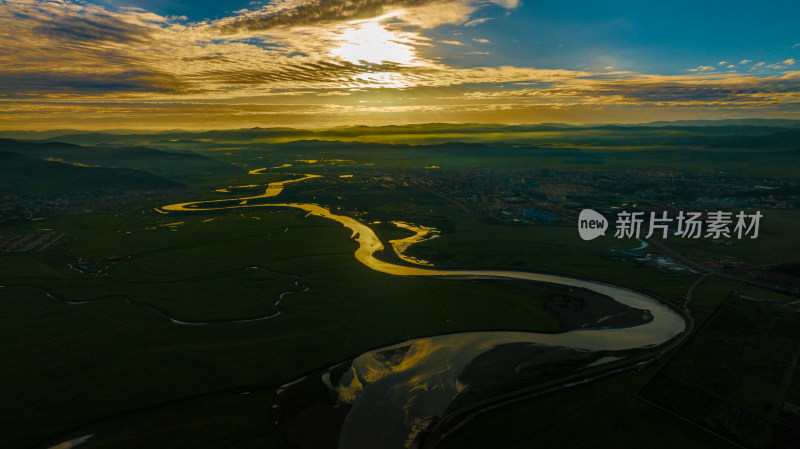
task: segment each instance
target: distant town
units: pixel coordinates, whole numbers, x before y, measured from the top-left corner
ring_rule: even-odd
[[[443,196],[467,209],[481,212],[499,221],[510,223],[545,222],[574,217],[577,209],[587,207],[612,213],[624,206],[635,207],[639,210],[677,211],[683,209],[754,209],[759,208],[794,209],[800,207],[800,179],[776,179],[745,177],[729,177],[722,174],[695,175],[664,171],[639,170],[561,171],[547,168],[533,171],[517,171],[480,168],[468,170],[387,170],[380,183],[414,184]]]

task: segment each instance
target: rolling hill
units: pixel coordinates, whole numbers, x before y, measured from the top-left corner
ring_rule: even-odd
[[[0,139],[0,151],[15,153],[34,159],[63,161],[68,163],[117,168],[126,168],[146,171],[170,178],[179,178],[198,175],[235,173],[240,170],[226,163],[209,157],[191,153],[172,153],[141,146],[112,148],[90,147],[58,142],[36,142],[7,139]]]
[[[0,193],[7,193],[45,195],[109,189],[120,190],[144,190],[183,187],[181,184],[144,171],[125,168],[85,167],[54,161],[46,161],[33,159],[14,153],[0,151]]]

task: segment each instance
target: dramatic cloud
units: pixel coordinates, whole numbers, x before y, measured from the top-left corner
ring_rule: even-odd
[[[734,64],[723,61],[686,70],[682,76],[662,76],[612,70],[610,58],[594,66],[605,69],[588,70],[521,67],[500,63],[504,43],[491,35],[494,45],[473,27],[500,17],[487,17],[492,11],[515,15],[520,3],[516,0],[277,0],[213,20],[189,21],[184,17],[166,17],[136,8],[113,8],[70,0],[0,0],[0,115],[8,122],[43,117],[122,117],[145,120],[147,110],[160,114],[183,114],[193,110],[219,118],[223,114],[258,117],[281,115],[335,117],[344,110],[351,114],[393,113],[397,114],[463,112],[494,114],[534,107],[662,106],[705,107],[786,107],[799,104],[797,72],[783,72],[795,64],[794,58],[771,64],[741,60],[754,76],[744,77],[733,74]],[[349,102],[361,94],[371,96],[360,101],[387,101],[371,108]],[[105,108],[112,103],[125,106]]]
[[[760,108],[778,105],[800,104],[800,72],[792,72],[780,77],[766,78],[747,77],[730,74],[725,75],[688,77],[677,76],[629,75],[620,74],[620,78],[610,80],[599,77],[578,77],[560,82],[550,83],[534,88],[511,91],[485,92],[474,92],[469,95],[473,98],[524,98],[544,100],[550,104],[603,104],[608,105],[734,107]]]
[[[480,18],[478,19],[471,20],[465,23],[464,24],[465,27],[473,27],[486,22],[493,19],[489,18]]]
[[[244,10],[224,19],[185,24],[180,20],[160,16],[136,9],[108,10],[100,6],[63,0],[29,1],[0,2],[0,44],[0,57],[6,82],[0,88],[0,96],[60,95],[72,92],[99,94],[106,92],[110,94],[146,92],[149,81],[152,93],[199,94],[218,96],[265,94],[275,91],[389,86],[402,87],[416,85],[430,73],[448,68],[420,55],[420,50],[433,45],[420,31],[446,23],[457,24],[464,23],[475,10],[492,3],[507,8],[516,8],[516,1],[450,0],[278,0],[253,11]]]
[[[260,9],[241,11],[241,15],[221,20],[212,24],[221,34],[234,34],[244,32],[264,31],[326,25],[357,20],[372,19],[378,17],[385,19],[395,18],[412,25],[429,28],[445,24],[461,24],[467,21],[472,13],[485,5],[493,3],[508,9],[515,9],[519,3],[515,0],[377,0],[281,0],[264,6]]]

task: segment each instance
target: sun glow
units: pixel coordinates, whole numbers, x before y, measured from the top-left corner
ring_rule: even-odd
[[[339,35],[338,40],[342,43],[331,52],[340,58],[352,63],[359,63],[364,62],[378,64],[384,62],[391,62],[405,64],[412,62],[415,58],[415,50],[408,38],[386,29],[383,25],[375,21],[358,23],[356,27],[348,29]]]

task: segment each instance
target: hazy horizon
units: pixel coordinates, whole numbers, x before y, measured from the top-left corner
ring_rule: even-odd
[[[766,122],[761,124],[743,123],[736,123],[735,126],[785,126],[788,122],[793,126],[800,125],[800,119],[761,117],[744,117],[742,118],[716,119],[712,118],[618,122],[585,122],[581,123],[559,122],[502,123],[496,122],[415,122],[392,124],[358,124],[323,126],[271,126],[267,124],[251,126],[211,127],[183,127],[101,128],[93,127],[83,128],[79,126],[67,128],[0,128],[0,132],[11,133],[16,132],[43,133],[80,131],[85,132],[110,133],[154,133],[185,132],[189,133],[200,132],[248,130],[259,129],[265,130],[280,129],[315,132],[338,129],[359,128],[371,128],[375,129],[396,127],[397,128],[416,127],[440,125],[458,127],[481,126],[511,126],[515,127],[534,126],[559,126],[579,128],[585,128],[611,126],[644,126],[651,125],[655,127],[668,126],[695,126],[682,124],[688,122],[706,122],[701,126],[727,126],[731,122]]]

